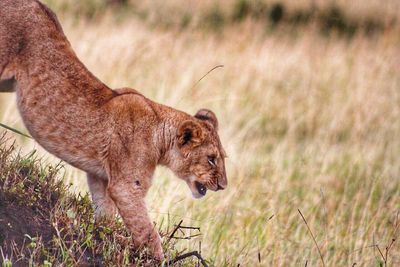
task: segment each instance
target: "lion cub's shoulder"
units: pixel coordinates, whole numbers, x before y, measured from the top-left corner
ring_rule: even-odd
[[[112,90],[118,95],[131,94],[136,94],[142,96],[143,96],[140,92],[134,89],[130,88],[118,88],[120,89],[116,89]]]
[[[157,105],[135,89],[127,88],[122,88],[113,90],[115,94],[113,99],[108,103],[111,114],[118,116],[115,119],[119,120],[124,117],[126,121],[130,121],[135,127],[137,123],[143,123],[143,119],[147,121],[146,125],[149,126],[158,115],[156,108]]]

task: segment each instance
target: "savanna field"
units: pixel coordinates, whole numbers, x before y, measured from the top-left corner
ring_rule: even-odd
[[[359,0],[351,1],[227,1],[104,1],[46,0],[46,4],[55,11],[74,50],[87,67],[111,88],[133,87],[152,100],[194,114],[200,107],[214,110],[219,120],[221,141],[228,155],[226,160],[229,185],[226,190],[208,193],[202,200],[192,199],[188,186],[163,167],[157,170],[147,200],[150,216],[162,232],[170,232],[183,219],[182,225],[200,228],[200,236],[197,229],[189,229],[177,236],[196,236],[174,241],[174,251],[166,255],[172,259],[177,252],[198,250],[211,266],[400,266],[400,5],[398,1]],[[9,157],[20,153],[26,162],[33,157],[43,165],[56,165],[61,162],[46,152],[33,140],[8,131],[1,139],[2,154],[15,141],[15,151]],[[0,94],[0,122],[26,133],[16,107],[15,94]],[[83,195],[88,191],[85,174],[64,164],[54,176],[62,179],[72,193]],[[196,266],[197,261],[178,262],[179,266]],[[6,171],[0,170],[3,180],[15,166]],[[77,264],[72,260],[65,266]],[[10,263],[3,260],[3,267]]]

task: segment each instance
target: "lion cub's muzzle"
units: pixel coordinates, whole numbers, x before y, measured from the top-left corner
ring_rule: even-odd
[[[223,190],[225,189],[227,185],[227,181],[225,177],[218,179],[209,180],[205,183],[197,181],[193,175],[190,182],[188,180],[188,184],[192,192],[193,197],[196,198],[201,198],[205,196],[208,190],[215,191]]]
[[[227,181],[225,177],[224,176],[221,180],[221,178],[213,181],[213,182],[206,183],[206,185],[209,190],[216,191],[223,190],[225,189],[227,185]]]
[[[217,190],[215,191],[224,190],[225,188],[226,187],[222,187],[219,183],[217,186]]]
[[[224,190],[227,186],[227,178],[225,173],[222,177],[217,180],[217,189],[214,191]]]

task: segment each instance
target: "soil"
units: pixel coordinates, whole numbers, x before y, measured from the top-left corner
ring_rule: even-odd
[[[20,249],[26,244],[31,242],[27,236],[34,237],[38,237],[42,239],[42,243],[46,244],[51,241],[54,231],[50,221],[49,213],[44,214],[34,208],[23,205],[11,196],[7,196],[5,193],[0,191],[0,244],[4,254],[10,254],[13,246],[15,243],[16,248]]]

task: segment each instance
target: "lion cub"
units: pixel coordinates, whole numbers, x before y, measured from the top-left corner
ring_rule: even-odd
[[[28,130],[35,140],[47,150],[70,164],[86,172],[89,186],[97,215],[114,216],[118,211],[133,236],[137,246],[147,245],[156,258],[163,259],[160,238],[147,213],[144,198],[150,186],[153,173],[158,164],[167,166],[180,178],[185,180],[195,198],[203,197],[208,190],[216,191],[227,187],[224,159],[225,154],[217,133],[218,123],[214,113],[205,109],[200,110],[194,116],[154,102],[132,89],[111,90],[86,69],[76,56],[64,34],[55,14],[46,6],[36,0],[1,0],[0,7],[0,77],[3,81],[0,85],[3,91],[8,91],[15,83],[19,111]]]

